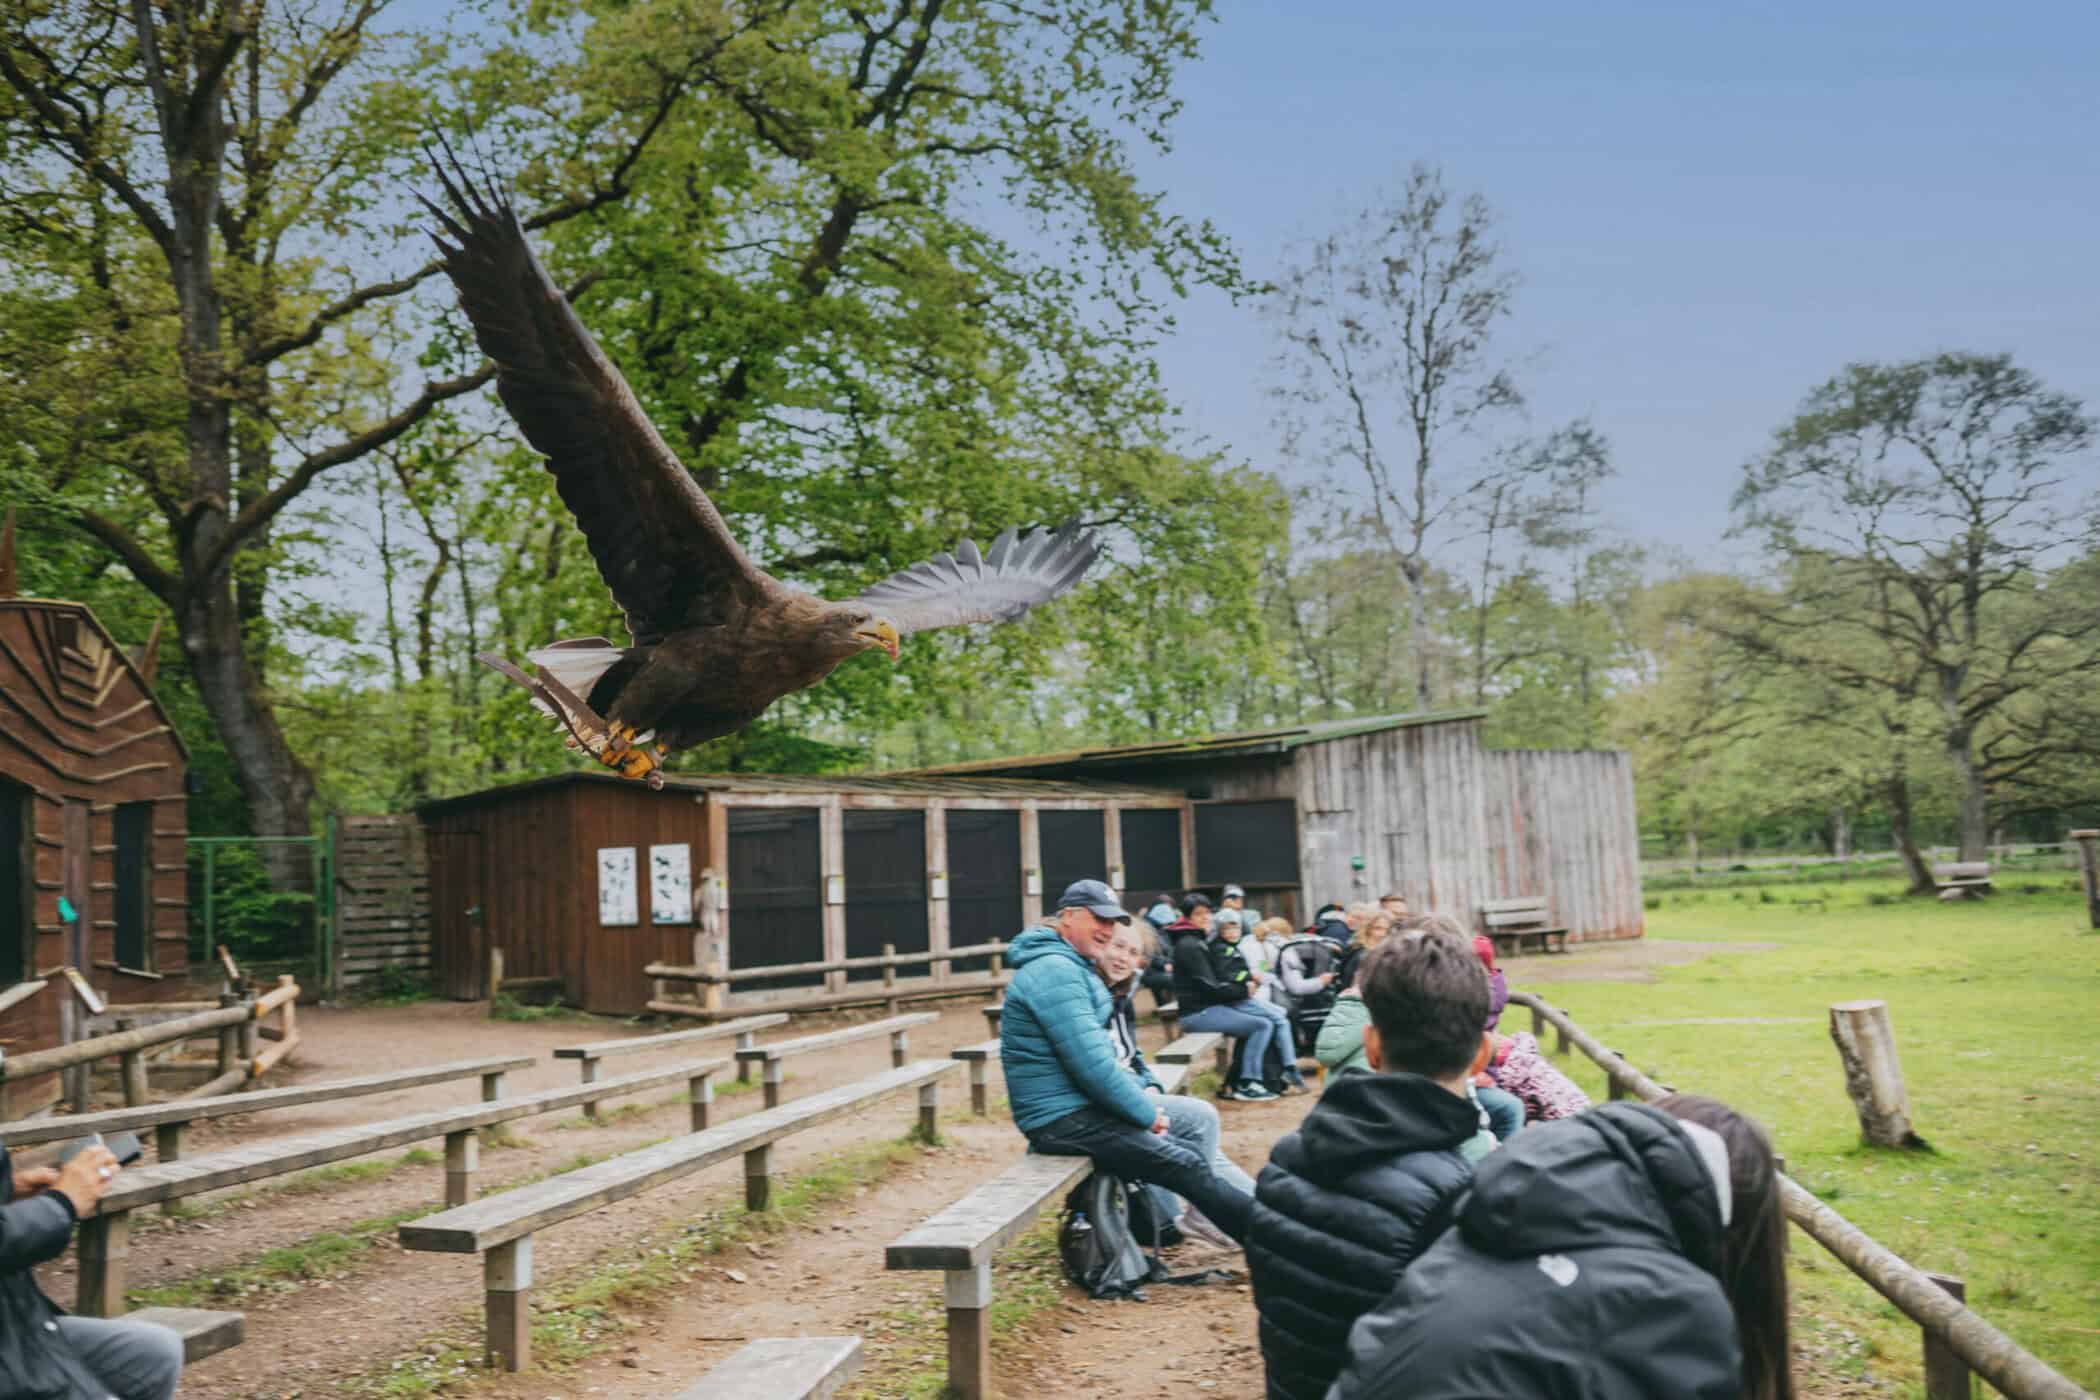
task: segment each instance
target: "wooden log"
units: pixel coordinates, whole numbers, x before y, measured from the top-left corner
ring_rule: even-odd
[[[1924,1372],[1926,1400],[1973,1400],[1972,1374],[1968,1366],[1940,1335],[1928,1328],[1922,1329]],[[1965,1301],[1965,1284],[1960,1278],[1934,1272],[1925,1274],[1927,1278],[1958,1302]]]
[[[245,1020],[248,1013],[239,1007],[203,1012],[152,1025],[10,1057],[0,1062],[0,1080],[13,1081],[89,1063],[100,1058],[148,1048]]]
[[[1867,1000],[1834,1004],[1830,1009],[1830,1034],[1837,1047],[1844,1070],[1847,1091],[1859,1119],[1863,1139],[1870,1145],[1919,1149],[1927,1145],[1913,1130],[1907,1097],[1886,1001]]]
[[[47,980],[33,980],[16,984],[0,992],[0,1013],[4,1013],[16,1005],[29,999],[49,985]]]
[[[2089,923],[2093,929],[2100,930],[2100,829],[2082,829],[2071,831],[2070,836],[2080,844],[2080,867]]]
[[[944,950],[831,959],[792,964],[770,965],[724,971],[714,967],[705,968],[651,962],[644,967],[644,975],[656,979],[708,984],[745,982],[800,975],[921,965],[976,956],[994,956],[1004,951],[1005,944],[1000,939],[985,943]]]
[[[251,1063],[251,1078],[260,1079],[296,1050],[298,1041],[295,1036],[280,1042],[255,1057]]]

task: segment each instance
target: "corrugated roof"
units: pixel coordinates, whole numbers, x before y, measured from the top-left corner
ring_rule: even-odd
[[[1041,755],[987,759],[907,770],[910,775],[937,776],[1002,773],[1028,769],[1106,766],[1193,761],[1216,757],[1238,757],[1287,752],[1305,745],[1400,728],[1477,720],[1489,713],[1484,709],[1467,709],[1371,716],[1173,740],[1081,749]]]
[[[1181,794],[1129,784],[994,777],[943,777],[915,774],[811,775],[723,773],[666,775],[663,791],[668,794],[739,793],[807,793],[814,797],[832,793],[873,796],[973,798],[1069,798],[1180,804]],[[420,804],[416,810],[423,815],[510,798],[530,792],[576,784],[631,784],[631,780],[600,772],[578,771],[529,780]]]

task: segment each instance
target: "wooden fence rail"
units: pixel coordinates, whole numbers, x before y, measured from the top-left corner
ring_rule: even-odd
[[[648,977],[670,981],[726,985],[791,976],[832,972],[892,968],[1004,955],[1006,942],[995,940],[985,943],[951,948],[935,952],[896,953],[727,970],[656,963],[648,964],[643,971]]]
[[[1888,1250],[1782,1173],[1779,1181],[1785,1215],[1923,1329],[1929,1358],[1937,1341],[2010,1400],[2094,1400],[2093,1396],[1987,1323],[1938,1280]],[[1649,1102],[1673,1092],[1586,1033],[1565,1014],[1535,994],[1513,990],[1509,1001],[1530,1008],[1535,1034],[1548,1024],[1606,1073],[1614,1098],[1632,1096]],[[1963,1376],[1953,1394],[1966,1394],[1967,1379]]]

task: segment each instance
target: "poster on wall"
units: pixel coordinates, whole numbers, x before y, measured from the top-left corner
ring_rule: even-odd
[[[638,924],[638,897],[635,847],[599,848],[598,867],[599,920],[602,927],[631,926]]]
[[[689,845],[685,843],[654,845],[650,846],[651,896],[651,922],[659,925],[692,923],[693,907]]]

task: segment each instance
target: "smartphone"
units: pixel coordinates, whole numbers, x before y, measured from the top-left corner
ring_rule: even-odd
[[[120,1165],[128,1165],[143,1156],[141,1141],[135,1133],[124,1131],[106,1135],[93,1133],[68,1143],[58,1156],[57,1163],[62,1166],[87,1147],[98,1144],[107,1147]]]

